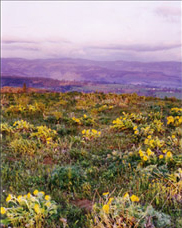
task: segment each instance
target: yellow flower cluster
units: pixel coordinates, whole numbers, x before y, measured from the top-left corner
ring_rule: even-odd
[[[153,151],[152,152],[150,148],[148,148],[146,152],[141,150],[140,148],[139,153],[139,154],[143,161],[146,161],[150,159],[150,156],[154,156],[155,155]]]
[[[168,151],[165,149],[161,151],[163,152],[161,153],[163,154],[159,155],[159,159],[163,159],[165,157],[167,159],[172,158],[173,157],[172,152]]]
[[[171,108],[171,112],[180,113],[182,113],[182,108],[180,108],[174,107],[176,108]]]
[[[132,202],[139,202],[139,197],[135,196],[137,195],[132,195],[130,198]]]
[[[14,126],[16,130],[29,130],[34,128],[34,126],[29,123],[28,122],[23,120],[18,120],[20,121],[15,121],[13,125],[13,128]]]
[[[150,135],[154,133],[154,129],[151,128],[151,126],[141,127],[140,131],[136,125],[133,127],[134,133],[135,135],[139,135],[143,136],[141,135],[145,136]]]
[[[172,117],[174,116],[168,116],[167,119],[167,125],[171,125],[170,124],[174,126],[178,126],[182,124],[182,116],[178,116]]]
[[[48,142],[46,143],[48,144],[53,140],[51,139],[57,135],[57,132],[56,131],[51,129],[46,126],[37,126],[37,132],[33,133],[32,132],[30,136],[33,137],[37,137],[39,139],[44,143]]]
[[[132,128],[133,124],[133,123],[131,119],[127,119],[127,117],[123,117],[121,116],[115,120],[112,121],[114,122],[112,122],[114,126],[111,127],[113,128],[120,129],[124,130],[130,128]]]
[[[160,148],[166,143],[164,141],[159,139],[157,136],[153,138],[152,139],[151,135],[150,135],[145,139],[144,144],[148,145],[150,148]]]
[[[109,213],[110,205],[114,199],[115,198],[109,198],[107,203],[103,205],[102,209],[104,212],[104,213],[108,214]]]
[[[90,139],[98,137],[101,135],[101,131],[98,131],[94,129],[90,130],[89,128],[88,130],[84,129],[82,132],[83,137],[87,139]]]
[[[149,160],[151,156],[154,156],[155,154],[149,147],[146,151],[146,152],[141,150],[140,148],[139,153],[139,154],[141,158],[144,162]],[[168,152],[166,149],[161,152],[163,153],[158,156],[159,159],[163,159],[165,157],[167,159],[172,158],[172,154],[169,150]]]
[[[10,194],[7,196],[6,201],[7,203],[11,202],[11,206],[10,203],[8,208],[2,207],[1,208],[1,214],[7,214],[5,215],[9,218],[7,219],[14,220],[19,219],[19,217],[23,216],[23,213],[29,211],[30,211],[31,215],[31,217],[33,220],[36,216],[36,214],[40,214],[44,217],[45,217],[49,214],[47,213],[53,213],[51,214],[57,213],[57,207],[55,203],[56,202],[51,201],[51,197],[49,195],[45,195],[45,192],[41,191],[39,191],[36,189],[35,191],[34,189],[33,195],[30,193],[27,194],[22,196],[22,195],[17,196],[17,197]],[[22,215],[21,215],[20,211],[22,211]]]
[[[73,117],[72,118],[72,119],[75,123],[80,124],[81,124],[81,123],[80,119]]]
[[[140,199],[138,199],[140,198],[135,195],[134,194],[130,197],[128,193],[124,193],[126,194],[122,197],[125,199],[129,199],[129,197],[131,201],[134,202],[139,202]]]

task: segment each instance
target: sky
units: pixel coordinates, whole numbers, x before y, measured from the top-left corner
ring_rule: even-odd
[[[181,61],[181,1],[1,1],[1,57],[14,57],[31,59],[46,58],[77,58],[97,60],[111,60],[140,61],[146,62],[155,61]]]

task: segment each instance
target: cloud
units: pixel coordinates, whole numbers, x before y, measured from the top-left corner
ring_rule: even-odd
[[[177,22],[181,20],[181,8],[178,8],[173,6],[167,5],[162,5],[158,7],[154,10],[155,15],[156,13],[157,15],[162,17],[166,20],[172,22]]]
[[[78,58],[98,60],[122,60],[137,61],[154,61],[157,59],[160,61],[167,60],[171,60],[178,61],[182,59],[180,55],[181,51],[181,44],[177,43],[169,43],[147,44],[135,44],[137,43],[129,44],[122,44],[94,43],[88,43],[80,44],[71,42],[68,40],[50,37],[46,39],[31,39],[33,38],[25,39],[17,39],[13,38],[3,39],[2,42],[2,57],[15,57],[31,59],[42,58],[44,59],[49,58]]]
[[[2,48],[2,57],[9,57],[17,55],[17,57],[28,58],[35,58],[39,55],[39,58],[52,58],[69,57],[85,56],[84,48],[71,42],[70,41],[65,39],[59,38],[50,37],[45,39],[36,39],[32,38],[28,39],[29,38],[25,39],[20,38],[20,39],[12,37],[13,38],[4,38],[3,37],[1,46]]]
[[[181,46],[181,44],[177,43],[175,44],[159,44],[157,45],[145,44],[140,45],[142,44],[123,45],[118,45],[98,46],[90,46],[90,48],[97,49],[115,50],[122,51],[129,50],[127,51],[142,52],[153,52],[157,51],[168,50],[176,48],[180,48]]]

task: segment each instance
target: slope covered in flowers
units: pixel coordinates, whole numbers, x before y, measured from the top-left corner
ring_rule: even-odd
[[[1,205],[2,223],[11,227],[79,227],[99,227],[176,227],[182,227],[181,215],[182,203],[182,114],[181,101],[174,98],[162,99],[138,96],[134,94],[110,94],[96,93],[86,94],[74,92],[73,93],[19,94],[10,94],[2,95],[1,109],[2,170],[2,190]],[[85,207],[80,206],[83,201],[89,204]]]

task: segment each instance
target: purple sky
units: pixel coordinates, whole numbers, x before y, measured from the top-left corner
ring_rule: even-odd
[[[181,1],[139,1],[86,1],[36,1],[3,1],[1,4],[1,57],[18,57],[31,59],[40,58],[60,58],[65,57],[101,60],[117,60],[140,61],[181,61]]]

